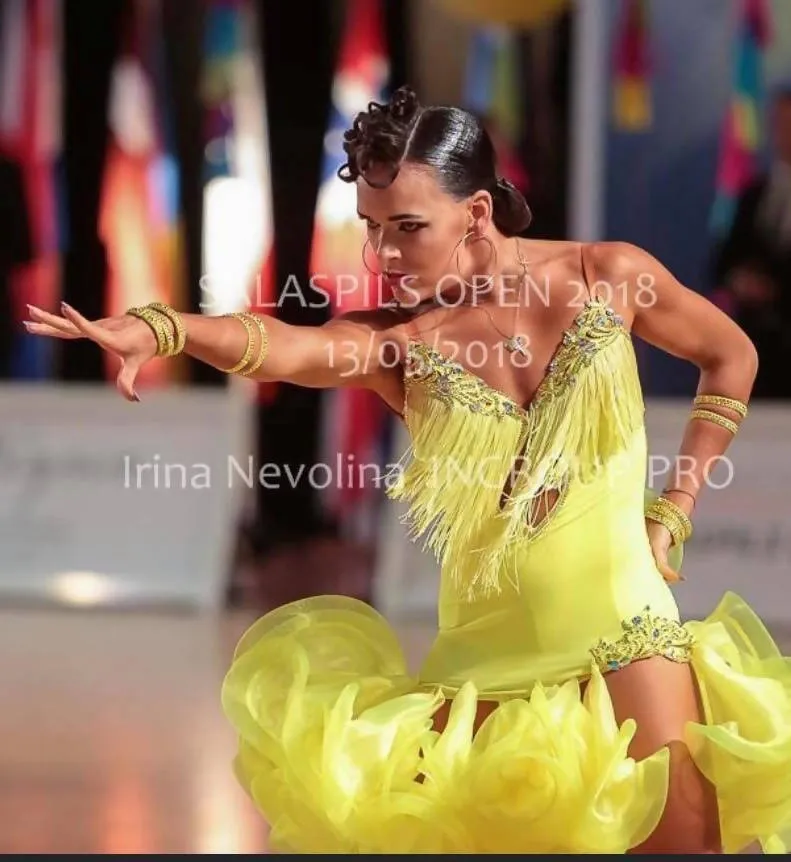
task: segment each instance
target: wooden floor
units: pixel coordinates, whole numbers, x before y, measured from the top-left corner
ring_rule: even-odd
[[[0,610],[0,690],[2,697],[0,732],[0,853],[266,853],[266,829],[230,772],[235,739],[218,706],[220,683],[236,639],[252,618],[249,614],[229,614],[222,617],[133,613]],[[427,625],[414,625],[400,631],[411,665],[425,649],[431,633]]]
[[[139,613],[110,613],[65,611],[37,612],[0,609],[0,691],[2,695],[0,730],[0,853],[257,853],[266,851],[266,829],[230,772],[235,739],[218,706],[220,684],[236,638],[252,618],[247,614],[229,614],[219,618]]]

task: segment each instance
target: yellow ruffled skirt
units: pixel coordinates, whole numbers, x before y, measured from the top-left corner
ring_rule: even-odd
[[[389,624],[371,607],[347,597],[322,596],[286,605],[259,619],[242,637],[223,686],[222,705],[239,736],[236,775],[270,825],[270,848],[276,852],[343,853],[624,853],[647,838],[660,820],[666,799],[669,761],[665,749],[637,763],[626,755],[636,724],[616,724],[607,688],[595,665],[583,697],[576,679],[550,688],[537,683],[525,697],[503,701],[473,736],[478,694],[470,683],[455,696],[444,732],[432,731],[432,718],[444,700],[439,694],[424,691],[407,671],[401,648]],[[752,610],[730,592],[707,620],[686,623],[695,640],[691,659],[703,699],[706,724],[689,723],[687,742],[699,766],[717,788],[725,853],[737,852],[758,839],[766,852],[784,853],[791,838],[791,667]]]

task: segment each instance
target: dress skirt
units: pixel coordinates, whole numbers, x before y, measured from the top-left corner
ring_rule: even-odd
[[[656,827],[663,812],[668,788],[669,755],[665,749],[637,763],[626,753],[636,728],[632,720],[617,725],[602,670],[593,660],[586,687],[576,677],[552,686],[538,682],[520,695],[502,699],[474,735],[473,726],[481,693],[469,682],[454,696],[446,728],[439,734],[432,729],[432,719],[446,698],[408,672],[400,642],[386,620],[367,604],[344,596],[320,596],[283,606],[262,617],[242,636],[223,685],[222,705],[240,740],[235,765],[237,777],[271,827],[270,848],[276,852],[329,853],[623,853],[644,841]],[[740,597],[728,592],[708,619],[683,624],[692,637],[691,661],[701,694],[706,722],[688,724],[686,741],[698,766],[717,788],[724,852],[735,853],[757,840],[768,853],[784,853],[791,838],[791,667],[754,612]]]

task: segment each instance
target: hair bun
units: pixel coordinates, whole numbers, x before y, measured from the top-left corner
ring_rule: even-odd
[[[400,122],[409,123],[414,117],[418,111],[420,106],[416,93],[409,86],[400,86],[392,95],[387,106],[392,117]]]
[[[495,224],[500,231],[507,235],[514,236],[519,234],[528,228],[532,222],[532,213],[524,196],[512,182],[503,177],[497,177],[493,198],[494,211],[493,215]]]
[[[409,137],[409,130],[420,112],[420,105],[414,91],[409,86],[402,86],[395,90],[387,103],[369,102],[367,110],[358,114],[354,120],[352,128],[343,133],[343,148],[348,157],[346,163],[339,168],[338,175],[343,181],[350,182],[361,176],[373,187],[385,187],[396,177]],[[375,183],[369,175],[373,165],[379,166],[379,180]]]

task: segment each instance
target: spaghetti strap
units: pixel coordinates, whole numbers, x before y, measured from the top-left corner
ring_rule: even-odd
[[[592,274],[590,261],[586,253],[586,245],[584,242],[580,244],[580,250],[581,270],[584,282],[588,295],[589,299],[595,300],[597,298],[595,286],[595,273]]]

